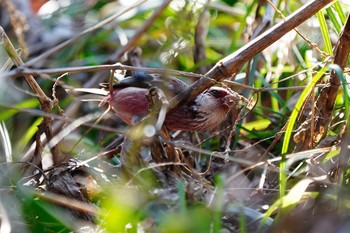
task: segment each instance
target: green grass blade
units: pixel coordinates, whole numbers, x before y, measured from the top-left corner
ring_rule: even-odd
[[[300,110],[302,108],[303,104],[312,90],[315,85],[327,70],[328,68],[329,67],[325,66],[313,77],[311,81],[306,87],[301,94],[292,112],[288,123],[287,124],[285,136],[283,141],[282,150],[282,159],[280,165],[280,175],[279,179],[280,185],[280,195],[281,199],[285,194],[286,188],[286,178],[285,165],[286,161],[285,156],[288,151],[291,138],[292,132]]]
[[[333,55],[333,53],[332,46],[328,29],[325,18],[323,11],[318,11],[320,12],[316,13],[320,26],[321,31],[322,35],[325,45],[325,50],[329,55]]]
[[[179,181],[177,184],[178,191],[179,197],[179,206],[181,214],[184,215],[187,213],[187,207],[186,198],[185,183],[183,181]]]
[[[213,218],[213,228],[212,232],[215,233],[219,233],[221,228],[222,228],[222,224],[221,220],[222,216],[222,210],[224,202],[224,182],[222,177],[221,176],[217,176],[215,177],[216,189],[216,199],[214,205],[215,210]]]
[[[16,146],[16,154],[22,153],[21,152],[30,141],[37,131],[38,130],[38,126],[44,118],[40,117],[38,118],[37,118],[31,126],[26,130],[24,134],[18,142],[18,143]]]
[[[14,115],[19,112],[19,110],[13,109],[7,106],[4,106],[0,104],[0,107],[3,108],[10,108],[7,110],[0,111],[0,121],[3,121],[7,119],[12,117]],[[14,105],[17,108],[35,108],[39,106],[39,103],[37,99],[28,99],[30,100],[26,100]]]
[[[348,93],[348,89],[347,85],[348,85],[346,78],[344,77],[342,69],[337,65],[335,64],[330,65],[330,67],[334,70],[341,81],[343,90],[343,97],[345,112],[344,110],[345,115],[347,118],[347,130],[350,130],[350,122],[349,105],[349,101],[350,93]]]
[[[343,25],[345,24],[346,20],[346,16],[343,10],[341,5],[340,5],[339,1],[336,1],[333,6],[334,6],[335,9],[338,14],[341,21]]]
[[[332,22],[335,29],[337,33],[340,33],[342,25],[341,27],[341,25],[338,21],[334,13],[332,8],[330,7],[326,9],[327,14],[329,18]]]

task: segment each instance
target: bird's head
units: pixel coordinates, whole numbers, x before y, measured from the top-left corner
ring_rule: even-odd
[[[213,86],[196,97],[195,101],[198,105],[202,106],[203,109],[207,110],[220,109],[225,110],[229,109],[233,107],[237,99],[237,97],[231,92],[227,89],[221,87]]]
[[[197,131],[201,132],[210,131],[216,128],[224,119],[231,108],[235,105],[237,100],[237,96],[225,88],[215,86],[208,89],[200,94],[192,101],[176,109],[168,114],[165,122],[168,128],[174,130],[182,130]]]
[[[201,119],[202,117],[202,128],[209,130],[213,130],[215,128],[223,121],[227,114],[230,110],[236,103],[237,97],[231,92],[225,88],[214,86],[205,91],[199,95],[195,99],[195,104],[193,108],[198,112],[198,118]]]

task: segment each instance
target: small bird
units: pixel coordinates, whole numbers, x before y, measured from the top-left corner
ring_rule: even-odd
[[[145,116],[149,113],[149,103],[146,96],[150,87],[159,87],[164,93],[167,100],[169,100],[189,86],[180,79],[168,76],[155,74],[148,74],[139,72],[135,72],[133,76],[128,77],[124,79],[117,84],[113,85],[113,90],[102,100],[101,105],[108,103],[116,115],[128,125],[133,125],[140,121]],[[164,124],[168,130],[179,130],[205,132],[214,130],[225,118],[230,109],[235,105],[237,98],[238,97],[224,87],[213,86],[200,94],[194,99],[175,109],[168,112],[165,118]]]

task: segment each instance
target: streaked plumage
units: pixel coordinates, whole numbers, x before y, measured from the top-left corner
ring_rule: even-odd
[[[148,114],[148,102],[146,97],[148,90],[152,85],[162,89],[167,99],[169,100],[188,86],[184,81],[171,77],[160,77],[159,75],[139,74],[125,79],[113,87],[112,93],[105,98],[101,103],[108,103],[119,118],[129,125],[133,125],[139,121]],[[200,94],[193,100],[169,112],[166,116],[164,124],[169,130],[176,130],[197,131],[201,132],[210,131],[216,128],[225,118],[230,109],[234,106],[236,98],[230,91],[225,88],[214,86]]]

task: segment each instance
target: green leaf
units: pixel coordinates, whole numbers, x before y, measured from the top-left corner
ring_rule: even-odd
[[[0,107],[5,108],[9,109],[8,110],[4,110],[0,112],[0,121],[3,121],[10,118],[19,112],[21,111],[18,109],[11,108],[11,106],[5,106],[1,104],[0,103]],[[14,107],[19,108],[35,108],[39,106],[39,104],[38,100],[33,98],[34,99],[31,99],[25,100],[19,103],[14,105]]]
[[[245,123],[242,124],[242,127],[250,131],[255,130],[262,130],[268,127],[271,122],[269,119],[259,119],[261,120],[257,120]]]
[[[318,19],[320,26],[321,31],[325,45],[325,50],[329,55],[333,55],[332,43],[331,42],[329,33],[327,25],[323,11],[319,11],[316,15]]]
[[[283,142],[282,149],[281,154],[282,152],[282,159],[280,165],[280,197],[283,197],[285,193],[286,187],[285,160],[285,156],[288,151],[292,133],[295,123],[301,108],[306,100],[308,95],[310,94],[316,84],[321,78],[328,68],[329,67],[325,66],[319,71],[317,73],[312,79],[311,81],[306,87],[301,94],[292,112],[288,123],[287,124],[286,131]]]
[[[30,127],[26,130],[25,134],[21,137],[16,146],[17,147],[16,149],[17,153],[16,154],[21,152],[33,137],[37,131],[38,130],[38,126],[43,119],[44,118],[40,117],[34,121]]]
[[[338,21],[334,13],[332,8],[330,7],[326,9],[327,14],[330,19],[332,22],[335,29],[337,33],[340,33],[341,29],[341,25]]]
[[[291,189],[286,196],[284,196],[282,201],[281,203],[281,207],[284,208],[295,206],[302,198],[307,188],[314,180],[307,178],[300,181],[295,185]]]

